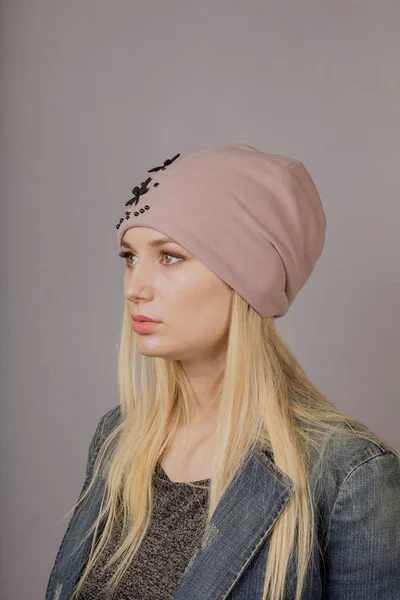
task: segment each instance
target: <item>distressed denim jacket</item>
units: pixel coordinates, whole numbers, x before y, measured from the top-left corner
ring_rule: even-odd
[[[324,482],[324,492],[319,501],[315,525],[316,537],[315,554],[318,558],[309,570],[301,600],[400,600],[400,460],[397,455],[367,440],[358,439],[343,441],[335,459],[335,467]],[[184,573],[174,598],[178,600],[258,600],[262,598],[263,582],[271,532],[294,491],[294,482],[276,466],[267,448],[260,444],[249,458],[222,498]],[[98,513],[104,488],[104,479],[99,477],[92,491],[81,505],[75,509],[61,543],[48,582],[45,600],[69,600],[78,577],[89,553],[91,538],[71,555],[71,551],[84,536]],[[116,406],[101,418],[90,444],[85,480],[80,497],[90,483],[95,459],[102,442],[120,418],[120,407]],[[296,573],[293,562],[289,568],[284,600],[293,600],[295,596]]]

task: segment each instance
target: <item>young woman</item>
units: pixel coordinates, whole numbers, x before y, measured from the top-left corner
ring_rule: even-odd
[[[149,170],[150,176],[134,188],[125,216],[117,223],[119,252],[126,264],[124,279],[125,308],[120,345],[119,372],[120,403],[101,418],[90,445],[85,482],[59,550],[47,585],[46,600],[162,599],[191,600],[398,600],[400,587],[400,455],[362,423],[339,410],[314,385],[278,333],[274,320],[285,315],[313,269],[325,243],[326,219],[317,189],[302,162],[282,155],[264,153],[246,144],[231,144],[198,152],[179,159],[180,154]]]

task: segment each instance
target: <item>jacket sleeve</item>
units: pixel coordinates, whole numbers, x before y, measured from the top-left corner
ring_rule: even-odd
[[[400,458],[389,450],[368,459],[353,469],[343,482],[332,510],[328,540],[324,557],[326,578],[326,600],[399,600],[400,596]]]
[[[94,464],[99,450],[101,446],[104,424],[108,413],[105,413],[98,423],[89,445],[85,479],[83,486],[79,494],[78,500],[80,500],[90,483],[92,477]],[[79,506],[75,506],[72,516],[71,516],[66,530],[63,536],[49,576],[45,594],[45,600],[49,600],[50,596],[54,589],[55,583],[55,575],[62,551],[74,520],[75,515],[79,509]]]

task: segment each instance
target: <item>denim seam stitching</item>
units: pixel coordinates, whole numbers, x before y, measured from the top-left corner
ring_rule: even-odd
[[[270,465],[260,451],[256,448],[255,453],[256,455],[271,472],[274,475],[283,483],[288,490],[292,491],[294,487],[294,484],[290,478],[284,473],[280,471],[278,467],[274,463],[274,470]]]
[[[375,448],[370,448],[351,462],[349,466],[350,468],[354,463],[355,461],[364,457],[366,458],[362,462],[354,466],[346,475],[341,485],[332,508],[330,515],[332,517],[336,508],[339,497],[351,475],[359,468],[368,462],[380,456],[391,454],[386,451],[380,452],[371,456],[367,456],[367,455],[377,451]]]

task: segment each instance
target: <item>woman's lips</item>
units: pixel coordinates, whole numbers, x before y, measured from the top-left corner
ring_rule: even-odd
[[[134,321],[133,324],[133,330],[137,333],[146,333],[150,332],[153,328],[161,324],[161,323],[153,321]]]

